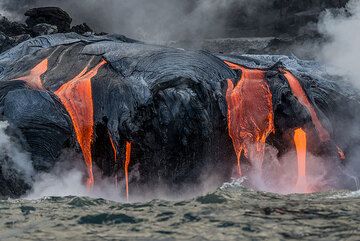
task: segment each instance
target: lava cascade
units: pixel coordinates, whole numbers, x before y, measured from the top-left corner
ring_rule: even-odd
[[[302,105],[307,109],[310,114],[313,123],[318,133],[319,137],[322,142],[325,142],[330,140],[330,135],[326,129],[323,126],[317,115],[317,114],[314,108],[308,98],[305,92],[300,84],[298,80],[290,71],[282,69],[281,71],[282,71],[284,75],[288,82],[293,94],[298,100],[300,103]]]
[[[298,167],[298,171],[297,182],[295,187],[295,191],[303,193],[308,193],[306,174],[306,166],[307,140],[307,135],[306,133],[303,129],[299,128],[294,131],[294,142],[296,150]]]
[[[91,150],[94,128],[93,99],[92,94],[91,79],[97,75],[99,69],[107,63],[104,59],[92,69],[88,71],[88,66],[81,73],[71,80],[61,86],[55,93],[61,101],[69,114],[71,118],[76,136],[84,157],[88,172],[87,187],[90,188],[94,185],[94,180],[92,168],[92,155]]]
[[[43,89],[43,86],[41,77],[48,69],[48,60],[47,58],[43,60],[32,69],[30,70],[29,74],[18,78],[15,79],[17,79],[25,81],[29,86],[35,89]]]
[[[226,64],[231,68],[235,70],[241,70],[241,77],[236,86],[235,87],[231,79],[228,80],[228,86],[226,94],[226,99],[228,107],[228,126],[229,134],[232,139],[237,158],[237,164],[238,174],[241,175],[241,168],[240,161],[242,152],[249,159],[255,167],[257,171],[261,171],[264,156],[266,139],[271,132],[275,132],[273,108],[272,103],[272,94],[265,79],[265,70],[249,69],[233,63],[225,61]]]
[[[126,150],[125,159],[124,170],[125,174],[126,188],[126,199],[129,200],[129,174],[128,172],[129,166],[131,159],[131,144],[130,142],[126,142]]]

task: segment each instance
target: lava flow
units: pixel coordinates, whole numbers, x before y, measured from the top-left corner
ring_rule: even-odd
[[[295,190],[298,192],[304,193],[308,193],[306,174],[306,162],[307,142],[307,137],[306,133],[303,129],[299,128],[294,131],[294,141],[297,155],[298,171],[297,184],[296,182]]]
[[[265,143],[267,138],[270,133],[275,131],[272,101],[272,95],[268,85],[265,79],[265,71],[254,69],[248,69],[239,65],[224,61],[231,68],[235,70],[241,70],[241,77],[235,88],[232,80],[228,80],[228,86],[226,94],[226,99],[228,107],[228,124],[229,134],[232,139],[234,148],[237,156],[237,164],[238,174],[241,175],[241,167],[240,162],[242,151],[255,167],[257,171],[261,172],[265,149]]]
[[[29,86],[35,89],[43,89],[43,86],[41,77],[48,69],[48,59],[46,58],[38,64],[32,69],[30,71],[28,75],[17,78],[16,79],[22,80],[26,82]]]
[[[293,94],[297,98],[301,105],[303,105],[309,112],[313,123],[318,133],[320,140],[323,142],[330,140],[330,135],[326,129],[323,126],[321,122],[318,117],[314,108],[310,102],[305,92],[300,84],[298,80],[290,71],[281,69],[283,70],[282,71],[289,84]]]
[[[130,142],[126,142],[126,149],[125,162],[124,169],[125,173],[126,189],[126,196],[127,202],[129,199],[129,179],[128,170],[131,159],[131,144]]]
[[[73,79],[62,85],[55,93],[59,98],[63,104],[70,116],[74,127],[75,134],[83,154],[85,162],[87,166],[88,172],[87,186],[89,190],[93,186],[94,182],[92,167],[92,159],[91,148],[94,128],[93,103],[91,80],[94,76],[96,76],[100,68],[107,63],[104,59],[92,69],[87,72],[88,66],[78,75]]]

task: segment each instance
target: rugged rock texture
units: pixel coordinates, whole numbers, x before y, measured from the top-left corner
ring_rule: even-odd
[[[28,17],[26,21],[26,25],[21,23],[13,22],[2,16],[0,16],[0,53],[3,52],[32,37],[53,34],[60,32],[60,33],[73,32],[81,34],[90,33],[95,32],[85,23],[71,27],[70,27],[72,20],[70,16],[66,12],[59,8],[55,7],[44,7],[42,8],[36,8],[28,10],[25,14]],[[102,35],[103,33],[99,34]]]
[[[35,36],[47,35],[52,34],[58,33],[58,29],[57,26],[44,23],[39,23],[41,24],[38,24],[33,27],[32,26],[32,31]]]
[[[73,32],[81,34],[89,33],[90,31],[90,33],[95,32],[85,23],[82,24],[74,26],[71,28],[71,32]]]
[[[348,162],[357,155],[360,132],[359,126],[360,96],[349,86],[335,78],[326,75],[316,63],[283,56],[214,55],[203,51],[190,51],[126,41],[123,36],[83,36],[75,34],[57,34],[29,40],[0,55],[0,102],[1,118],[11,124],[10,129],[16,130],[23,146],[32,155],[33,165],[36,170],[48,171],[60,160],[59,156],[65,148],[81,150],[86,161],[90,160],[86,153],[86,143],[91,143],[91,157],[95,166],[100,169],[100,175],[111,176],[117,174],[119,179],[124,179],[124,166],[129,165],[129,169],[137,178],[130,180],[131,185],[167,185],[174,190],[186,184],[198,184],[204,175],[216,176],[219,184],[228,179],[236,162],[236,158],[228,128],[229,121],[228,116],[229,106],[226,100],[230,80],[236,86],[246,70],[257,69],[263,71],[265,84],[269,86],[272,96],[275,132],[267,140],[268,144],[278,149],[280,156],[293,146],[287,137],[296,127],[308,128],[311,142],[309,152],[324,157],[333,166],[328,178],[334,181],[334,187],[340,183],[347,188],[353,188],[351,181],[346,183],[338,157],[336,144],[346,151]],[[321,122],[330,134],[330,138],[322,142],[314,125],[309,111],[301,105],[292,91],[284,74],[284,68],[292,72],[298,79]],[[131,162],[126,164],[126,143],[131,143]],[[79,133],[87,134],[89,129],[93,134],[88,139],[79,137]],[[243,68],[241,72],[224,61]],[[27,189],[23,190],[5,194],[19,195]],[[95,184],[99,175],[95,173]],[[249,163],[244,156],[244,164]],[[344,182],[336,182],[340,177]]]
[[[54,25],[58,28],[59,32],[69,32],[72,19],[66,12],[59,8],[55,7],[44,7],[42,8],[36,8],[28,10],[25,14],[28,18],[26,22],[29,27],[33,27],[38,24],[45,23],[52,25]]]

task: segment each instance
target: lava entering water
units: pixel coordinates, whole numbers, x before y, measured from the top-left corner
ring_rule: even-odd
[[[22,80],[26,82],[29,86],[35,89],[43,89],[43,86],[41,77],[48,69],[48,59],[46,58],[38,64],[32,69],[30,71],[28,75],[17,78],[16,79]]]
[[[303,129],[299,128],[294,131],[294,141],[296,149],[297,156],[298,170],[298,174],[297,181],[295,189],[298,192],[304,193],[308,193],[307,181],[306,176],[306,163],[307,143],[307,137],[306,133]]]
[[[83,154],[88,171],[87,187],[90,188],[94,185],[94,180],[92,168],[92,157],[91,148],[94,128],[93,103],[91,79],[96,76],[100,68],[107,63],[104,59],[100,63],[86,73],[88,66],[78,75],[73,79],[62,85],[55,93],[61,101],[69,114],[73,123],[75,134]]]
[[[128,201],[129,199],[129,179],[128,170],[131,159],[131,144],[130,142],[126,142],[126,156],[124,168],[125,173],[126,189],[126,197]]]
[[[257,171],[261,172],[265,149],[265,143],[267,138],[270,133],[275,131],[274,122],[274,118],[272,102],[272,94],[265,79],[265,73],[263,70],[251,69],[225,61],[226,64],[231,68],[235,70],[241,70],[242,74],[238,83],[235,87],[232,81],[228,79],[228,86],[226,94],[226,99],[228,107],[228,124],[229,134],[232,139],[234,148],[237,156],[238,170],[238,174],[241,175],[241,169],[240,160],[242,152],[249,159],[255,167]]]
[[[281,71],[282,71],[289,84],[293,94],[304,107],[309,111],[312,121],[318,133],[320,140],[323,142],[330,140],[330,135],[326,129],[323,126],[317,115],[317,114],[314,108],[310,102],[305,92],[300,84],[298,80],[290,71],[282,69]]]

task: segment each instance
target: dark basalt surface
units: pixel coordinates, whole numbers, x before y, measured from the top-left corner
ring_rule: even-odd
[[[41,8],[34,8],[29,10],[24,14],[29,18],[25,21],[29,27],[33,27],[38,24],[42,23],[46,23],[57,26],[59,32],[69,32],[72,19],[69,15],[69,14],[62,10],[62,9],[55,7],[45,7]]]
[[[227,128],[227,105],[225,98],[228,78],[237,83],[242,72],[234,72],[225,64],[224,59],[250,68],[266,69],[266,79],[272,91],[276,133],[268,138],[268,143],[278,149],[280,155],[288,149],[291,143],[282,136],[294,128],[305,126],[314,129],[308,112],[297,101],[278,68],[286,68],[299,78],[300,82],[323,124],[331,134],[331,141],[321,145],[314,130],[313,143],[310,149],[311,153],[328,157],[329,161],[334,163],[334,178],[347,179],[340,173],[343,166],[357,156],[360,131],[359,127],[360,97],[352,87],[338,79],[327,75],[316,63],[285,56],[251,55],[216,55],[203,51],[190,51],[135,42],[122,36],[111,35],[103,36],[86,36],[70,33],[44,36],[28,40],[0,55],[0,102],[1,120],[10,122],[9,130],[18,133],[15,137],[30,154],[36,171],[50,171],[57,162],[64,149],[79,149],[70,116],[54,92],[62,85],[76,76],[88,65],[91,69],[103,59],[107,62],[91,81],[93,96],[95,129],[93,143],[93,159],[102,176],[111,176],[122,171],[125,153],[125,141],[132,142],[130,170],[138,173],[138,178],[133,180],[131,185],[167,185],[174,191],[186,184],[198,184],[204,175],[215,175],[219,185],[230,178],[236,158]],[[41,77],[44,89],[40,90],[30,87],[21,78],[47,57],[50,67]],[[19,188],[17,179],[5,180],[0,173],[0,186],[13,185],[13,189],[1,189],[0,196],[17,196],[23,194],[29,186]],[[347,152],[347,161],[341,164],[337,158],[335,143]],[[109,135],[115,142],[119,153],[118,160],[122,165],[115,165]],[[341,188],[354,188],[354,183],[343,181]],[[21,173],[16,177],[21,179]]]

